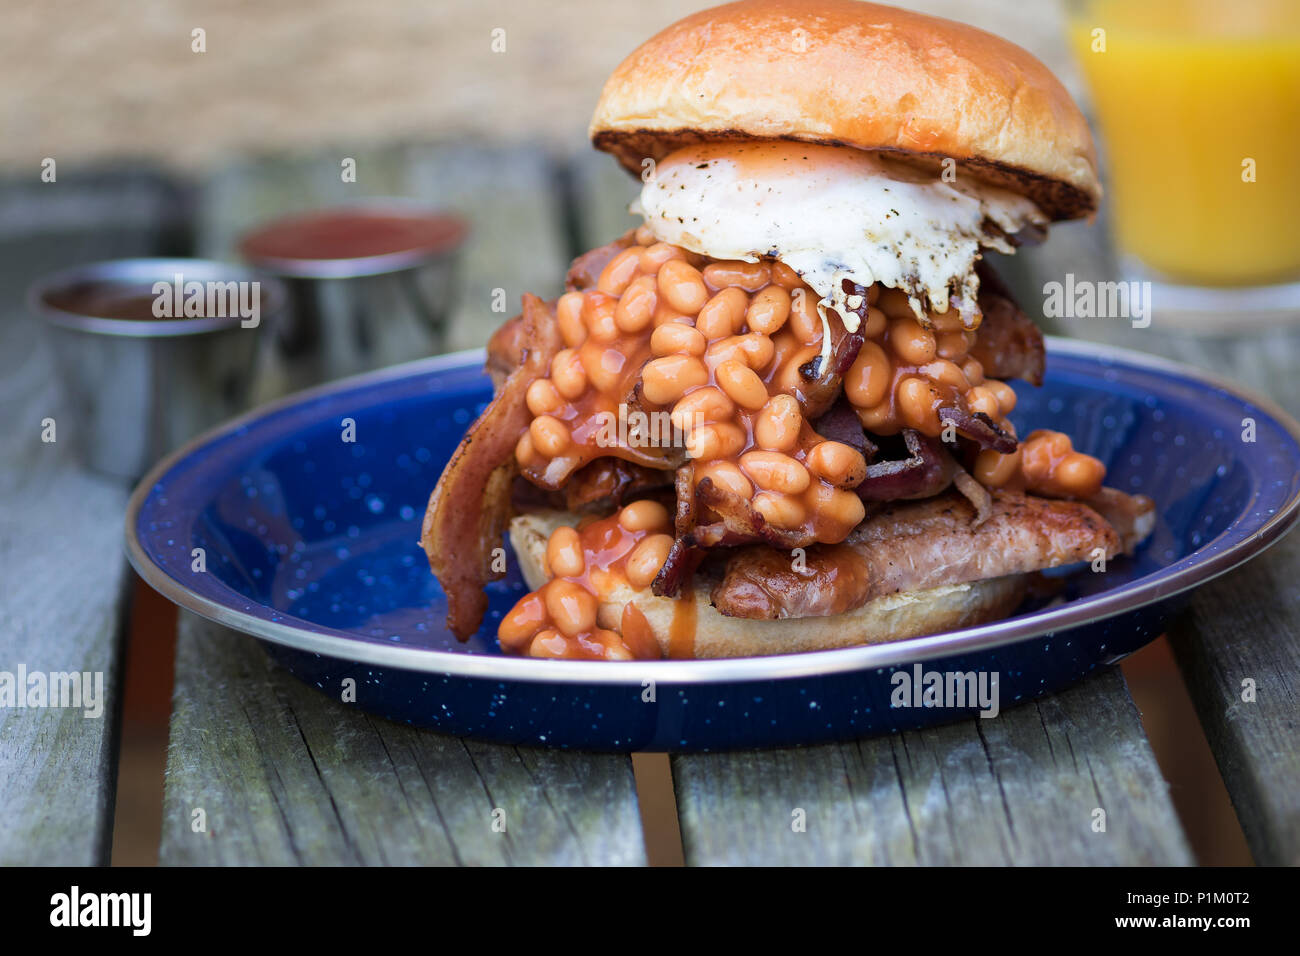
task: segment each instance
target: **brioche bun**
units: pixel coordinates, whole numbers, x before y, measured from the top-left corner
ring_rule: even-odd
[[[727,658],[803,652],[893,641],[974,625],[1009,615],[1025,597],[1026,575],[1018,574],[879,597],[856,609],[836,616],[778,620],[754,620],[724,616],[711,605],[708,585],[697,578],[692,584],[692,595],[696,608],[695,658]],[[545,564],[546,545],[551,532],[561,525],[576,525],[580,516],[569,512],[546,511],[516,516],[509,525],[509,538],[529,589],[536,590],[549,580]],[[625,584],[603,599],[598,612],[599,626],[618,630],[624,606],[632,600],[645,616],[664,655],[668,656],[670,633],[677,602]]]
[[[675,23],[639,47],[612,73],[602,92],[588,133],[596,147],[614,154],[625,168],[639,174],[644,157],[659,160],[681,146],[702,141],[731,139],[788,139],[895,153],[935,165],[945,157],[956,158],[967,173],[1029,196],[1052,219],[1074,219],[1094,212],[1101,196],[1094,143],[1086,121],[1064,87],[1038,59],[1010,42],[965,24],[857,0],[747,0],[703,11]]]

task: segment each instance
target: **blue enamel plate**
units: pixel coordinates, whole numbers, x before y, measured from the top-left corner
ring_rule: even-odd
[[[684,751],[806,743],[908,729],[970,715],[982,706],[930,706],[917,689],[933,674],[974,674],[1004,708],[1066,686],[1136,650],[1158,636],[1189,590],[1264,550],[1294,522],[1300,503],[1300,426],[1271,403],[1199,372],[1150,357],[1066,340],[1050,340],[1047,382],[1042,388],[1022,387],[1014,419],[1020,434],[1048,426],[1071,433],[1078,448],[1106,461],[1109,485],[1156,499],[1159,523],[1136,557],[1112,560],[1104,573],[1075,573],[1054,602],[987,625],[893,643],[803,654],[728,660],[611,663],[502,656],[494,640],[497,623],[526,589],[517,570],[490,586],[490,609],[481,632],[462,644],[444,627],[445,599],[417,543],[427,498],[464,431],[492,395],[481,352],[446,356],[389,369],[290,397],[213,431],[165,459],[135,490],[126,517],[129,560],[150,585],[185,609],[260,638],[282,666],[339,702],[343,680],[356,679],[357,706],[389,718],[463,736],[564,748]]]

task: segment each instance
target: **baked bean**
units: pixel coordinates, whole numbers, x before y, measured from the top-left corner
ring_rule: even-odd
[[[937,407],[943,398],[932,383],[916,377],[906,377],[898,384],[895,397],[899,416],[905,424],[932,437],[938,436],[943,429],[937,413]]]
[[[628,360],[626,355],[617,348],[607,347],[596,342],[588,342],[578,352],[590,383],[598,391],[608,392],[616,388],[620,383]]]
[[[837,487],[850,488],[856,487],[866,476],[867,464],[863,455],[850,445],[836,441],[828,440],[817,443],[809,450],[806,457],[806,464],[809,470],[828,483]]]
[[[953,362],[940,358],[925,365],[919,369],[921,374],[938,384],[955,389],[962,394],[971,386],[961,369]]]
[[[774,341],[771,337],[757,333],[751,333],[741,337],[741,349],[746,359],[746,363],[754,370],[761,373],[770,365],[775,353]]]
[[[654,276],[644,275],[633,280],[620,298],[614,314],[616,324],[622,331],[632,333],[641,331],[651,323],[657,303],[656,280]]]
[[[969,344],[966,338],[967,333],[956,331],[949,331],[935,334],[937,356],[959,363],[966,357],[969,351]]]
[[[867,301],[870,306],[878,306],[880,295],[883,287],[878,283],[875,283],[867,289]]]
[[[741,455],[740,464],[745,473],[762,489],[787,494],[800,494],[808,488],[811,480],[807,469],[799,462],[790,456],[775,451],[751,451]]]
[[[772,381],[773,390],[793,394],[801,389],[807,384],[800,371],[801,367],[820,356],[821,350],[819,345],[811,344],[791,351],[780,366]]]
[[[620,635],[616,632],[609,630],[597,628],[589,637],[585,636],[579,637],[579,643],[583,645],[585,649],[605,660],[632,660],[636,657],[623,641]]]
[[[715,378],[718,384],[731,400],[742,407],[752,411],[762,408],[768,399],[768,392],[762,380],[752,369],[738,361],[732,360],[723,362],[715,369]]]
[[[529,645],[528,654],[533,657],[550,658],[561,658],[570,656],[570,645],[568,639],[558,631],[551,627],[537,633]]]
[[[853,491],[834,487],[823,483],[817,483],[805,497],[818,516],[837,525],[839,530],[834,533],[834,537],[844,537],[865,518],[865,507],[861,498]]]
[[[761,492],[752,498],[752,506],[767,522],[777,528],[792,529],[802,525],[806,516],[806,511],[802,503],[797,499],[787,495]]]
[[[1105,473],[1104,466],[1097,460],[1075,451],[1068,436],[1063,433],[1047,430],[1036,430],[1020,446],[1021,456],[1020,470],[1031,490],[1054,495],[1075,495],[1086,496],[1097,492]]]
[[[893,370],[889,359],[884,350],[875,341],[865,341],[844,380],[844,389],[852,404],[860,408],[870,408],[879,404],[885,397],[892,380]]]
[[[634,246],[620,251],[603,269],[597,283],[597,289],[606,295],[616,298],[622,294],[639,271],[641,251]]]
[[[751,331],[770,336],[783,326],[790,313],[791,301],[790,292],[778,285],[769,285],[756,293],[752,298],[745,316],[745,323]]]
[[[519,464],[526,467],[534,462],[536,457],[536,451],[533,444],[530,432],[525,430],[515,446],[515,457]]]
[[[950,306],[946,312],[931,312],[927,314],[931,328],[937,333],[947,333],[960,332],[966,329],[965,324],[961,317],[959,310]]]
[[[634,236],[634,241],[637,245],[644,246],[649,246],[656,242],[656,238],[648,226],[643,224],[636,229]]]
[[[669,516],[666,508],[657,501],[647,499],[634,502],[624,507],[619,513],[618,524],[628,531],[633,532],[660,530],[669,528]]]
[[[690,433],[685,440],[687,453],[695,460],[706,461],[729,458],[739,453],[746,443],[746,432],[736,424],[724,422],[701,425]]]
[[[716,367],[724,362],[731,361],[737,361],[747,364],[743,349],[742,336],[726,336],[728,337],[711,342],[706,352],[706,358],[710,367]]]
[[[663,301],[662,297],[658,297],[655,311],[652,321],[652,325],[657,328],[666,324],[683,324],[693,326],[694,322],[694,316],[683,315],[672,308]]]
[[[860,331],[868,339],[880,338],[886,330],[888,322],[886,315],[881,309],[869,306],[866,319],[862,323]],[[872,290],[878,287],[873,285]]]
[[[653,275],[658,273],[665,263],[674,260],[684,260],[686,256],[685,251],[676,246],[662,242],[657,242],[639,251],[639,258],[640,268],[643,273]]]
[[[705,303],[695,321],[695,327],[710,341],[720,339],[738,332],[743,323],[749,301],[748,296],[739,288],[724,288]]]
[[[822,333],[822,322],[817,307],[818,299],[815,293],[810,290],[796,290],[792,295],[792,307],[788,322],[788,326],[800,343],[809,344],[820,341]]]
[[[1013,452],[1005,455],[990,449],[981,450],[977,456],[972,474],[980,484],[992,488],[1005,486],[1020,472],[1023,448],[1019,447]]]
[[[695,267],[679,259],[670,259],[659,269],[657,279],[659,293],[671,307],[685,314],[697,314],[708,299],[708,292],[700,273]]]
[[[662,405],[672,404],[690,389],[707,384],[709,379],[708,371],[701,359],[691,356],[673,355],[654,359],[644,366],[641,373],[643,393],[652,402]]]
[[[502,619],[498,627],[498,639],[505,649],[517,649],[530,639],[549,621],[543,599],[540,591],[524,595]]]
[[[535,416],[550,414],[562,406],[563,400],[555,386],[550,380],[543,378],[534,380],[529,386],[526,393],[526,404],[531,414]]]
[[[721,489],[738,497],[748,499],[753,493],[753,485],[737,465],[728,461],[716,461],[705,466],[697,472],[697,484],[707,478]]]
[[[794,448],[798,441],[803,418],[798,402],[793,396],[786,394],[778,394],[770,398],[754,420],[754,437],[760,447],[775,451],[788,451]]]
[[[977,360],[973,358],[968,358],[962,363],[962,370],[968,381],[973,385],[979,385],[983,383],[985,379],[984,369],[981,363]]]
[[[679,353],[698,356],[703,355],[707,346],[705,336],[696,328],[686,324],[670,323],[656,327],[652,334],[650,342],[652,352],[657,356],[661,356]]]
[[[554,579],[545,586],[544,600],[548,614],[561,632],[570,636],[592,630],[597,624],[598,601],[595,595],[579,584],[562,579]]]
[[[711,364],[715,367],[726,361],[735,361],[740,362],[757,371],[762,371],[770,364],[775,353],[775,345],[771,337],[757,333],[751,333],[742,335],[731,336],[713,343],[706,353]]]
[[[899,289],[893,288],[885,288],[881,291],[877,305],[888,316],[893,319],[914,318],[910,303],[906,293]]]
[[[770,265],[772,281],[786,290],[793,290],[803,285],[802,279],[792,268],[779,261],[773,261]]]
[[[707,386],[693,390],[682,398],[674,405],[670,418],[671,423],[679,430],[688,434],[695,428],[707,423],[729,420],[735,411],[735,405],[727,395],[715,386]]]
[[[584,299],[584,293],[575,291],[562,295],[557,303],[557,324],[565,345],[571,348],[581,345],[588,333],[582,314]]]
[[[935,337],[929,330],[924,329],[912,316],[892,321],[889,330],[889,345],[903,363],[918,366],[927,364],[935,359],[937,347]]]
[[[647,537],[637,544],[625,561],[624,571],[630,585],[637,590],[648,588],[653,582],[665,563],[674,540],[670,534],[655,534]]]
[[[970,389],[965,396],[967,407],[973,412],[985,414],[996,421],[1001,417],[1002,413],[996,394],[985,386],[977,386]]]
[[[733,287],[752,293],[762,288],[770,282],[771,275],[769,266],[762,261],[751,263],[738,260],[732,260],[712,263],[704,268],[702,276],[711,287],[721,289]]]
[[[1009,414],[1017,406],[1017,395],[1012,387],[999,380],[989,379],[984,384],[996,397],[1003,415]]]
[[[561,526],[554,531],[548,539],[546,551],[546,563],[552,575],[556,577],[575,577],[581,575],[585,569],[585,560],[578,532],[573,527]]]
[[[1037,449],[1041,449],[1044,454],[1059,458],[1073,451],[1072,443],[1068,435],[1064,433],[1046,429],[1039,429],[1030,433],[1025,442],[1026,446],[1032,446]]]
[[[585,296],[582,317],[588,330],[590,338],[603,343],[613,342],[619,335],[620,330],[615,318],[619,300],[600,293],[593,293]]]
[[[1100,489],[1105,476],[1105,467],[1101,461],[1091,456],[1078,452],[1072,452],[1064,457],[1053,470],[1052,477],[1056,485],[1067,495],[1086,498],[1096,494]]]
[[[534,447],[543,455],[549,458],[561,456],[570,444],[569,428],[560,420],[548,415],[542,415],[533,419],[528,428]]]
[[[893,411],[892,404],[888,399],[874,406],[864,408],[860,407],[856,409],[859,419],[866,430],[882,435],[888,435],[897,434],[900,428]]]

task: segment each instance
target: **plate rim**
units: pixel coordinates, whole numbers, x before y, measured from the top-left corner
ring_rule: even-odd
[[[223,626],[297,650],[357,663],[432,674],[488,680],[559,684],[643,686],[645,680],[672,685],[757,682],[880,669],[1012,645],[1138,610],[1191,590],[1244,564],[1279,540],[1300,518],[1300,489],[1295,490],[1282,507],[1248,537],[1158,581],[1137,580],[1128,593],[1104,594],[1024,616],[900,641],[798,653],[739,658],[618,662],[535,659],[492,654],[461,654],[427,648],[369,642],[322,633],[291,624],[266,620],[202,596],[176,581],[147,555],[135,531],[139,512],[159,478],[197,450],[271,414],[355,388],[483,363],[486,350],[478,348],[420,359],[353,376],[288,395],[251,410],[193,438],[155,464],[132,492],[125,513],[125,547],[129,562],[144,581],[177,606]],[[1178,375],[1248,402],[1269,414],[1300,445],[1300,423],[1270,398],[1200,368],[1130,349],[1056,336],[1045,336],[1049,361],[1053,352],[1111,364],[1126,364]]]

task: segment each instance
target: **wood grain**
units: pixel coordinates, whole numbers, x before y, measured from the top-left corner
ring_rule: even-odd
[[[183,612],[181,616],[160,860],[163,864],[245,865],[348,864],[381,865],[644,864],[645,855],[630,759],[624,756],[579,754],[470,742],[369,716],[355,707],[330,700],[273,665],[255,640]],[[504,811],[505,832],[493,831],[495,810]],[[206,832],[195,832],[196,809],[206,815]]]
[[[1069,690],[1007,711],[994,720],[980,719],[888,737],[795,749],[673,757],[673,767],[687,865],[1186,865],[1193,861],[1121,674],[1112,668]],[[1094,812],[1105,810],[1105,832],[1094,832]],[[806,831],[795,832],[796,810],[805,812]]]
[[[78,422],[63,401],[61,382],[42,326],[23,306],[26,287],[40,275],[83,262],[122,256],[173,254],[183,248],[184,189],[168,179],[138,167],[65,170],[60,166],[58,183],[42,183],[34,172],[0,182],[0,437],[0,672],[79,672],[102,676],[105,699],[101,717],[86,717],[84,708],[0,709],[0,865],[107,865],[111,846],[120,704],[122,640],[129,576],[122,543],[124,511],[129,489],[124,483],[90,474],[82,467],[75,451]],[[42,419],[54,418],[56,442],[42,442]]]
[[[1300,865],[1300,644],[1300,537],[1292,533],[1264,556],[1244,568],[1202,587],[1194,594],[1190,610],[1170,629],[1171,644],[1255,860],[1264,865]],[[1253,682],[1254,701],[1244,700],[1246,681]]]
[[[63,411],[57,374],[35,321],[11,310],[0,321],[0,520],[0,670],[15,675],[20,665],[29,672],[87,672],[101,675],[105,697],[101,717],[86,717],[82,708],[0,709],[0,865],[94,865],[107,863],[111,840],[118,701],[121,621],[125,605],[126,564],[122,550],[122,519],[128,490],[122,484],[83,472],[70,447],[76,424]],[[41,441],[42,419],[55,419],[55,443]]]

